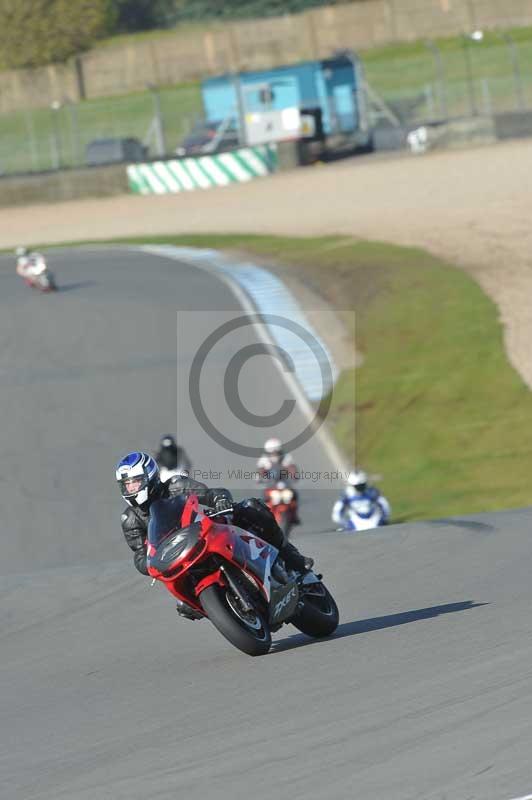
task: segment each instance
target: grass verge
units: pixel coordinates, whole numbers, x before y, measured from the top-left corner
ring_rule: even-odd
[[[532,395],[506,358],[497,308],[466,273],[420,250],[341,237],[303,238],[239,235],[157,237],[152,241],[235,250],[267,259],[272,265],[281,264],[342,312],[356,310],[356,330],[350,330],[365,363],[356,370],[356,408],[352,403],[355,369],[343,372],[334,391],[328,422],[340,446],[352,459],[356,437],[357,462],[371,472],[383,474],[382,488],[392,502],[395,519],[420,519],[525,506],[530,503],[529,478],[532,468],[532,449],[522,433],[532,423]]]

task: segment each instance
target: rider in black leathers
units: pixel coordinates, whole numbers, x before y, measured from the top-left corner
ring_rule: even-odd
[[[222,488],[208,488],[205,484],[186,477],[175,476],[165,483],[160,482],[157,469],[154,464],[155,470],[147,483],[150,487],[147,493],[147,499],[139,505],[127,499],[129,506],[121,515],[122,530],[127,543],[134,554],[134,565],[141,574],[148,575],[147,565],[146,542],[150,506],[154,500],[194,494],[198,496],[198,502],[219,512],[232,509],[232,518],[235,525],[255,533],[278,549],[288,568],[304,572],[310,570],[313,564],[312,559],[303,556],[295,546],[287,540],[272,514],[261,500],[254,497],[235,504],[229,490]],[[198,618],[197,612],[180,600],[176,608],[182,616],[192,619]],[[117,479],[122,464],[134,455],[142,457],[146,463],[154,462],[149,455],[142,453],[128,455],[119,464],[117,470]],[[122,480],[126,475],[126,467],[122,467]]]
[[[161,438],[159,448],[154,456],[160,468],[163,467],[168,470],[175,470],[177,469],[190,471],[191,467],[191,462],[185,450],[182,446],[178,445],[175,439],[172,435],[166,435]]]

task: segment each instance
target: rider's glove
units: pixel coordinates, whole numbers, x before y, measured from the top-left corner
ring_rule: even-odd
[[[221,496],[214,499],[214,508],[217,513],[226,511],[228,512],[232,510],[232,504],[225,496]]]

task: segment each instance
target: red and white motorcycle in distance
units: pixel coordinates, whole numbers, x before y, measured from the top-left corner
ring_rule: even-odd
[[[158,500],[151,504],[147,540],[147,563],[149,575],[163,583],[171,594],[188,604],[208,619],[231,644],[251,656],[265,655],[271,647],[271,633],[278,630],[285,623],[290,623],[310,637],[323,637],[332,634],[338,626],[339,615],[336,603],[318,575],[311,571],[303,574],[287,569],[277,549],[251,533],[227,522],[228,512],[209,514],[200,508],[197,497],[192,494],[187,500],[181,497]]]
[[[28,264],[28,259],[24,258],[20,258],[17,263],[17,272],[22,278],[27,286],[38,289],[39,291],[47,293],[57,291],[54,275],[49,271],[45,259],[41,254],[35,256],[31,256]]]
[[[267,506],[275,517],[277,523],[285,535],[288,537],[292,528],[298,519],[298,510],[297,503],[293,489],[283,481],[278,481],[277,483],[264,489],[264,501]]]

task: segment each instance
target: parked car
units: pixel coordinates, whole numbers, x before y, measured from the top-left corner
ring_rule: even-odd
[[[117,163],[132,163],[145,161],[148,156],[148,150],[138,139],[132,138],[107,138],[103,139],[97,139],[88,143],[86,150],[86,164],[89,166],[96,166]]]
[[[180,142],[175,151],[176,155],[183,157],[187,156],[221,152],[237,148],[239,144],[238,130],[235,121],[228,124],[220,121],[210,122],[203,120],[199,120],[193,127],[187,136]]]

